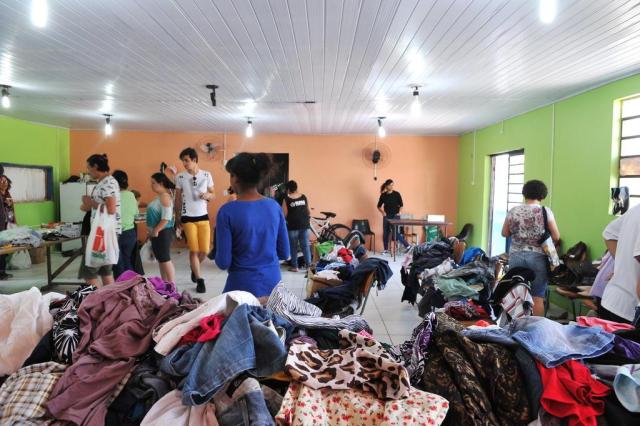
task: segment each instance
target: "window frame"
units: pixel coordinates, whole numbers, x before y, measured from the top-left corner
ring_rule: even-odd
[[[53,166],[30,165],[15,163],[4,162],[0,162],[0,164],[5,168],[12,168],[35,169],[44,171],[46,181],[45,184],[45,199],[41,200],[19,201],[15,201],[15,204],[24,204],[35,203],[50,202],[54,201],[54,185]]]
[[[622,156],[622,144],[624,140],[636,139],[640,139],[640,134],[623,136],[623,125],[625,121],[640,119],[640,114],[624,117],[624,103],[636,99],[640,99],[640,95],[637,95],[620,100],[620,112],[619,121],[618,154],[618,186],[619,188],[621,179],[625,178],[640,179],[640,174],[632,175],[622,175],[621,167],[623,159],[634,158],[640,159],[640,155],[632,155]],[[633,205],[630,200],[636,199],[640,205],[640,193],[633,195],[631,194],[631,190],[629,187],[629,196],[630,206]]]

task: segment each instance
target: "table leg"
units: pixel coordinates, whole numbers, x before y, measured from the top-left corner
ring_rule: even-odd
[[[392,235],[393,237],[391,243],[390,241],[391,246],[392,244],[393,258],[394,263],[396,259],[397,241],[397,226],[394,225],[393,227],[393,231]]]
[[[51,266],[51,261],[50,246],[46,246],[45,248],[46,256],[47,278],[47,285],[44,289],[48,290],[51,288],[53,279],[51,271],[52,267]]]

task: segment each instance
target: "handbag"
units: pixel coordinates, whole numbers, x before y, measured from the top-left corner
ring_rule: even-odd
[[[91,230],[87,242],[85,254],[85,264],[89,267],[97,267],[118,264],[119,250],[116,228],[115,215],[109,215],[104,209],[104,205],[101,205],[91,223]]]
[[[547,216],[546,207],[542,206],[542,210],[544,227],[544,234],[538,241],[547,257],[548,262],[549,270],[552,271],[560,265],[560,261],[555,245],[548,227],[548,220]]]

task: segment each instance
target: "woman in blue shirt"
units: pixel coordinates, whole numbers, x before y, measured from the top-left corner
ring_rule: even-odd
[[[258,190],[258,185],[272,172],[272,162],[267,154],[240,153],[227,163],[226,168],[230,175],[230,184],[237,196],[237,200],[226,203],[219,210],[216,221],[216,253],[215,262],[222,270],[228,270],[228,275],[224,291],[241,290],[252,293],[264,303],[276,285],[281,281],[280,260],[286,260],[290,255],[288,235],[285,221],[281,208],[274,200],[262,196]]]
[[[170,251],[174,236],[174,222],[173,198],[171,192],[176,187],[164,173],[154,173],[151,178],[151,183],[152,189],[158,196],[147,206],[146,215],[146,219],[153,252],[155,257],[159,264],[160,272],[162,279],[168,282],[175,283],[175,269],[170,257]]]

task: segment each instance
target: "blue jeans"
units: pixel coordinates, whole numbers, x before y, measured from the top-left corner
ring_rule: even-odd
[[[548,281],[547,262],[548,262],[546,254],[532,251],[517,251],[509,253],[509,268],[516,267],[525,267],[533,270],[535,274],[535,278],[531,284],[531,296],[544,298],[546,292]]]
[[[298,268],[298,246],[303,254],[307,268],[311,263],[311,255],[309,241],[309,229],[305,229],[303,230],[289,230],[288,233],[290,245],[291,261],[291,266],[294,268]]]
[[[613,347],[614,335],[603,331],[601,327],[587,327],[576,325],[564,325],[543,317],[530,316],[517,319],[512,322],[509,330],[511,337],[519,343],[535,358],[541,362],[548,368],[553,368],[570,359],[583,359],[597,357],[610,351]]]
[[[137,234],[135,228],[123,232],[118,238],[119,250],[119,256],[117,265],[114,265],[113,270],[114,279],[116,279],[124,272],[128,270],[134,270],[134,249],[136,248],[137,240]]]
[[[285,329],[287,340],[293,331],[293,325],[268,309],[242,304],[235,309],[224,324],[221,333],[215,340],[177,348],[161,361],[161,371],[176,377],[185,377],[182,400],[183,404],[191,406],[203,404],[210,400],[225,384],[245,371],[255,377],[267,377],[283,370],[287,356],[287,350],[281,340],[266,324],[271,321],[275,327]]]
[[[393,235],[393,226],[390,225],[388,221],[391,220],[400,219],[399,214],[394,216],[385,216],[383,219],[383,242],[385,251],[389,249],[389,242]],[[405,248],[409,247],[408,242],[404,238],[399,229],[397,231],[397,241],[401,243]]]

